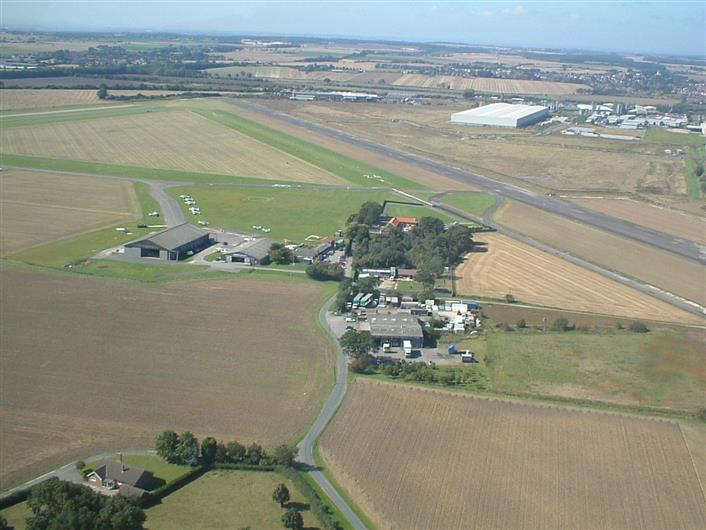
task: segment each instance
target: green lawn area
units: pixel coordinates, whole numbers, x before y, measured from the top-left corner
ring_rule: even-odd
[[[187,466],[168,463],[163,459],[155,455],[123,455],[123,460],[125,464],[145,469],[153,472],[154,476],[158,479],[162,479],[166,483],[173,481],[191,469],[191,467]],[[87,467],[93,469],[100,465],[101,460],[86,462]]]
[[[25,523],[26,519],[32,515],[32,513],[26,502],[22,502],[0,511],[0,515],[5,517],[10,527],[13,527],[17,530],[24,530],[26,527]]]
[[[327,236],[343,228],[348,217],[359,210],[361,204],[367,201],[376,201],[381,202],[394,196],[390,193],[379,191],[290,188],[237,188],[209,186],[199,187],[169,188],[168,192],[176,198],[181,194],[189,194],[193,196],[202,212],[201,218],[208,220],[211,226],[252,232],[279,240],[287,239],[301,243],[309,235]],[[256,225],[270,228],[271,232],[266,234],[252,229]],[[181,204],[188,217],[192,218],[186,206]]]
[[[678,133],[672,132],[660,127],[651,127],[647,129],[644,139],[652,142],[671,145],[690,146],[698,146],[704,144],[704,137],[701,135],[693,133]]]
[[[450,223],[462,221],[451,216],[437,209],[424,206],[405,205],[401,204],[387,203],[384,214],[389,216],[412,217],[418,218],[427,217],[434,217],[440,219],[446,223]]]
[[[195,265],[184,263],[172,263],[168,265],[152,264],[141,264],[108,260],[91,260],[87,263],[72,268],[73,272],[92,276],[127,279],[149,283],[169,281],[176,281],[195,280],[220,277],[232,277],[232,274],[226,273],[209,272],[208,267],[204,265]]]
[[[703,172],[706,161],[706,149],[702,146],[694,147],[690,149],[684,170],[687,187],[687,192],[690,198],[694,200],[698,200],[703,198],[703,192],[698,171]]]
[[[457,342],[459,349],[469,348],[478,354],[488,372],[492,391],[593,400],[628,405],[659,407],[692,411],[704,405],[703,397],[706,393],[706,369],[703,363],[703,339],[698,336],[698,332],[660,328],[644,334],[613,330],[598,333],[578,332],[550,332],[545,334],[534,330],[507,332],[491,331],[483,338]]]
[[[444,196],[441,201],[450,205],[461,209],[476,216],[482,217],[486,210],[493,206],[496,198],[489,194],[484,193],[464,192],[456,192]]]
[[[415,189],[426,188],[423,185],[320,146],[268,127],[251,120],[220,110],[197,111],[203,116],[283,151],[343,178],[355,184],[365,186],[391,187]],[[365,178],[364,175],[379,175],[383,180]]]
[[[301,508],[306,528],[318,528],[318,522],[309,511],[303,496],[299,493],[288,479],[273,472],[215,470],[207,473],[195,481],[164,498],[161,504],[147,510],[147,519],[145,526],[151,530],[171,530],[177,528],[185,530],[203,530],[229,528],[282,529],[281,517],[285,510],[272,500],[272,493],[278,483],[284,483],[288,488],[292,497],[291,501]]]

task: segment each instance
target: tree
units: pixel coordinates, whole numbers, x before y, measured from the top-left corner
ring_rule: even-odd
[[[227,444],[226,449],[226,456],[228,461],[234,463],[240,463],[245,459],[246,455],[246,448],[241,444],[236,441],[232,441]]]
[[[650,331],[648,327],[644,322],[640,321],[634,321],[630,324],[629,329],[630,331],[638,333],[646,333]]]
[[[199,444],[197,439],[191,432],[187,431],[180,435],[175,454],[177,462],[174,462],[184,465],[196,466],[198,464],[199,452]]]
[[[161,433],[156,439],[155,446],[158,456],[170,463],[176,463],[176,454],[179,438],[176,432],[168,430]]]
[[[7,520],[4,516],[0,514],[0,530],[12,530],[13,527],[12,527],[8,524]]]
[[[366,331],[360,332],[349,330],[338,340],[345,354],[353,358],[360,358],[368,355],[373,346],[373,339],[370,333]]]
[[[507,303],[515,303],[516,301],[515,296],[509,293],[507,295],[506,293],[505,299]]]
[[[76,469],[80,471],[84,469],[86,467],[86,463],[82,460],[78,460],[75,465]]]
[[[274,242],[271,246],[269,250],[269,257],[271,262],[278,264],[288,264],[293,262],[293,256],[292,251],[288,248],[282,243]]]
[[[258,465],[265,456],[264,450],[260,445],[256,443],[252,443],[246,450],[246,459],[250,464],[254,465]]]
[[[517,328],[519,329],[523,329],[527,327],[527,324],[525,319],[519,319],[516,324]]]
[[[108,96],[108,90],[106,85],[105,84],[101,84],[97,93],[97,97],[102,100],[107,98]]]
[[[279,503],[280,507],[284,507],[288,503],[290,499],[290,493],[288,489],[284,483],[279,483],[275,489],[272,495],[273,500]]]
[[[323,281],[331,280],[338,281],[342,280],[344,277],[344,271],[340,264],[321,262],[317,262],[308,266],[306,270],[306,274],[313,279]]]
[[[282,522],[285,528],[293,530],[301,530],[303,527],[303,519],[301,514],[296,509],[290,508],[283,514],[282,518]]]
[[[376,223],[383,212],[383,209],[382,205],[376,202],[369,201],[362,204],[355,219],[358,224],[372,225]]]
[[[288,445],[283,444],[276,447],[274,451],[274,458],[277,464],[284,466],[290,467],[294,464],[295,460],[295,451]]]
[[[212,437],[205,437],[201,444],[201,457],[203,462],[208,465],[212,464],[216,459],[217,445],[217,441]]]
[[[436,275],[426,269],[419,269],[415,277],[415,280],[420,283],[424,286],[426,290],[430,290],[434,287],[436,280]]]
[[[571,329],[570,323],[569,323],[568,319],[561,317],[555,320],[552,325],[552,329],[556,331],[567,331],[567,330]]]
[[[349,363],[349,367],[353,372],[358,373],[363,373],[367,372],[370,365],[369,358],[368,356],[358,358],[354,359]]]

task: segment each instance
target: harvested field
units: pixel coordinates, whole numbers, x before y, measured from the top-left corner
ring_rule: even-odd
[[[0,172],[0,186],[2,193],[0,200],[0,256],[6,256],[37,245],[82,232],[106,226],[123,221],[136,220],[140,214],[140,208],[131,182],[82,176],[60,175],[25,170],[7,169]]]
[[[576,93],[578,89],[586,88],[586,85],[560,82],[524,80],[484,78],[464,78],[452,76],[430,76],[422,74],[404,74],[392,83],[396,85],[431,88],[448,88],[454,90],[474,90],[480,92],[485,92],[511,94],[524,94],[559,95]]]
[[[640,142],[631,143],[558,135],[534,137],[534,130],[517,130],[463,126],[449,123],[450,115],[469,106],[443,106],[411,107],[407,105],[354,104],[318,102],[314,103],[275,100],[260,102],[273,109],[448,164],[495,178],[541,189],[632,192],[648,186],[661,189],[668,193],[685,193],[684,161],[665,156],[659,145]],[[436,188],[454,189],[453,185],[440,183]]]
[[[706,324],[703,319],[583,268],[500,234],[488,233],[475,235],[475,241],[487,244],[488,252],[472,252],[467,255],[464,262],[456,269],[458,293],[501,299],[511,293],[517,301],[573,310],[651,320],[685,322],[696,324]]]
[[[706,219],[674,210],[660,207],[629,199],[593,198],[573,198],[572,201],[582,206],[645,226],[679,237],[697,242],[706,245]]]
[[[543,211],[539,209],[516,202],[509,202],[495,215],[498,221],[509,228],[594,263],[638,279],[698,303],[706,306],[706,267],[647,246]]]
[[[321,444],[321,456],[338,481],[381,528],[469,529],[482,528],[524,529],[609,528],[631,529],[702,528],[706,525],[706,501],[680,427],[676,422],[472,397],[438,390],[429,390],[356,378],[343,405],[324,434]]]
[[[339,183],[346,182],[332,174],[192,112],[172,111],[46,124],[1,130],[2,153],[29,155],[153,168],[181,170],[270,179],[323,183]]]
[[[229,67],[212,68],[205,71],[209,73],[218,76],[250,74],[254,77],[259,78],[268,78],[292,80],[322,80],[326,78],[338,81],[347,81],[357,73],[356,71],[346,72],[325,71],[315,72],[305,72],[292,67],[272,66],[233,66]]]
[[[330,346],[313,325],[314,314],[330,291],[322,284],[290,281],[279,277],[215,280],[146,285],[136,282],[89,278],[68,274],[47,274],[4,269],[0,274],[3,313],[0,327],[2,395],[0,414],[3,435],[0,456],[0,488],[6,488],[76,458],[120,448],[151,448],[155,434],[168,429],[249,442],[256,440],[266,446],[294,442],[314,419],[330,384],[333,357]],[[284,306],[297,307],[297,311],[281,311]],[[272,315],[277,315],[277,326],[271,326]]]
[[[107,99],[102,100],[97,97],[97,91],[92,89],[85,90],[59,89],[1,89],[0,94],[0,110],[34,109],[65,106],[88,105],[110,104],[114,105],[119,102]],[[109,90],[110,95],[121,96],[132,96],[140,93],[146,95],[168,95],[181,93],[177,91],[159,90]]]

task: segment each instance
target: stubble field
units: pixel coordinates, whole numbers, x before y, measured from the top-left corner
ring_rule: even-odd
[[[341,484],[381,528],[472,529],[476,528],[531,529],[599,528],[644,529],[682,528],[695,530],[706,525],[706,504],[700,483],[678,423],[473,397],[447,392],[358,379],[354,381],[342,407],[322,437],[321,452],[325,462]]]
[[[466,78],[451,76],[431,76],[420,74],[404,74],[391,83],[395,85],[432,88],[449,88],[453,90],[474,90],[480,92],[486,92],[512,94],[539,94],[554,95],[573,94],[579,89],[587,87],[580,84],[544,81],[482,78]]]
[[[271,179],[318,183],[341,183],[345,181],[328,172],[192,112],[172,111],[141,114],[8,128],[1,131],[3,153],[106,163],[151,168],[169,169]]]
[[[583,206],[619,218],[627,220],[640,225],[649,227],[679,237],[706,245],[706,219],[677,211],[648,204],[630,199],[592,198],[576,198],[571,201]]]
[[[559,249],[565,250],[586,260],[638,279],[703,305],[706,305],[706,267],[645,245],[622,238],[577,222],[571,221],[530,206],[514,202],[509,202],[494,216],[502,225]]]
[[[488,252],[474,252],[467,255],[464,262],[456,270],[458,292],[465,294],[493,298],[502,298],[511,293],[517,301],[587,312],[644,319],[705,324],[704,320],[607,278],[503,235],[489,234],[477,234],[474,241],[487,243]]]
[[[60,175],[16,169],[5,169],[0,174],[0,186],[2,193],[0,200],[0,256],[7,256],[28,248],[74,234],[124,221],[134,220],[138,218],[140,210],[131,182],[82,176]]]
[[[105,451],[151,447],[155,435],[165,429],[191,430],[201,437],[208,435],[247,442],[258,441],[266,446],[293,442],[302,434],[318,412],[331,381],[332,356],[329,344],[320,336],[312,320],[328,291],[323,285],[276,278],[215,280],[146,285],[135,282],[81,277],[77,275],[35,273],[5,268],[0,274],[3,312],[0,326],[2,395],[0,422],[3,426],[0,456],[0,488],[4,489],[72,460]]]

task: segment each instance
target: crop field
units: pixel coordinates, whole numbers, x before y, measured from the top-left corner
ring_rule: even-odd
[[[702,305],[706,305],[706,268],[698,264],[594,228],[547,213],[539,209],[519,203],[509,202],[495,215],[499,222],[509,228],[560,249],[565,250],[588,261],[628,275],[686,298]]]
[[[176,197],[182,194],[191,194],[201,209],[201,218],[208,220],[210,225],[249,232],[253,231],[254,224],[272,229],[266,236],[278,239],[287,239],[303,243],[308,235],[328,236],[343,228],[348,217],[359,210],[360,206],[367,201],[376,201],[381,203],[386,199],[399,197],[387,192],[372,191],[278,188],[242,188],[209,186],[201,187],[172,188],[168,192]],[[191,216],[184,204],[183,206],[187,216]]]
[[[266,446],[294,442],[315,418],[332,381],[332,352],[314,324],[314,315],[331,290],[326,284],[294,282],[278,276],[219,279],[159,284],[93,278],[61,273],[48,274],[4,268],[0,273],[3,312],[1,325],[3,399],[0,409],[0,422],[3,426],[3,450],[0,454],[0,487],[4,489],[77,458],[105,451],[152,447],[154,436],[165,429],[190,430],[198,435],[260,443]],[[296,305],[297,311],[282,310]]]
[[[2,193],[0,200],[0,256],[7,256],[37,245],[82,232],[110,225],[118,222],[136,220],[140,214],[140,207],[130,182],[83,176],[63,175],[58,176],[47,173],[13,169],[5,169],[0,174],[0,186]]]
[[[174,111],[45,124],[39,126],[17,127],[2,130],[2,153],[99,162],[119,165],[169,169],[282,180],[323,183],[338,183],[345,182],[332,174],[192,112]]]
[[[620,330],[615,326],[564,332],[552,331],[552,321],[560,316],[545,312],[548,319],[546,332],[541,321],[536,328],[516,329],[512,331],[489,330],[483,337],[462,340],[450,339],[461,349],[472,349],[481,363],[476,367],[486,373],[489,389],[496,393],[547,398],[558,398],[615,404],[633,407],[637,406],[684,411],[693,413],[703,406],[703,397],[706,393],[706,334],[702,328],[669,327],[650,324],[650,333],[636,333],[627,329],[628,323],[623,323],[626,329]],[[518,308],[518,317],[532,322],[531,312]],[[578,324],[577,314],[563,314],[570,322]],[[515,328],[516,319],[510,323]]]
[[[188,530],[216,530],[226,528],[243,528],[248,527],[273,530],[282,528],[281,517],[285,510],[272,500],[272,493],[278,484],[284,483],[290,491],[292,504],[305,505],[305,499],[290,480],[273,472],[215,470],[207,473],[195,481],[164,498],[160,504],[151,508],[146,511],[147,519],[145,526],[151,530],[170,530],[177,528]],[[318,527],[318,522],[311,512],[305,509],[302,513],[306,528],[314,529]]]
[[[658,144],[637,142],[631,143],[556,135],[535,137],[533,129],[517,130],[463,126],[449,123],[451,114],[469,106],[446,106],[412,107],[406,105],[316,103],[285,101],[262,101],[264,105],[277,110],[451,165],[524,186],[536,186],[542,189],[620,191],[632,192],[647,187],[659,188],[666,193],[684,193],[686,189],[683,173],[685,161],[664,155]],[[458,189],[459,183],[451,184],[447,180],[432,186],[436,189]]]
[[[321,453],[325,463],[341,484],[380,528],[470,529],[481,528],[526,529],[605,528],[637,529],[702,528],[706,522],[706,501],[679,424],[674,422],[474,397],[447,392],[358,379],[354,381],[342,407],[322,437]]]
[[[326,78],[337,81],[347,81],[356,75],[356,71],[346,72],[325,71],[305,72],[292,67],[272,66],[230,66],[232,67],[211,68],[206,70],[207,73],[222,77],[230,75],[234,76],[248,74],[258,78],[263,78],[307,80],[322,80]]]
[[[458,293],[501,299],[511,293],[517,301],[573,310],[644,319],[706,324],[702,319],[607,278],[503,235],[492,233],[476,234],[475,241],[486,243],[488,252],[474,252],[467,254],[464,262],[456,270]]]
[[[449,88],[453,90],[474,90],[480,92],[485,92],[509,94],[528,94],[555,95],[572,94],[582,88],[586,88],[586,85],[559,82],[484,78],[464,78],[452,76],[430,76],[422,74],[404,74],[391,83],[396,85],[432,88]]]
[[[96,90],[53,90],[31,89],[4,89],[0,91],[0,110],[30,109],[34,108],[53,107],[74,105],[100,104],[106,102],[98,99]]]
[[[582,206],[670,234],[706,245],[706,219],[674,210],[668,209],[629,199],[593,198],[576,198],[571,201]]]

